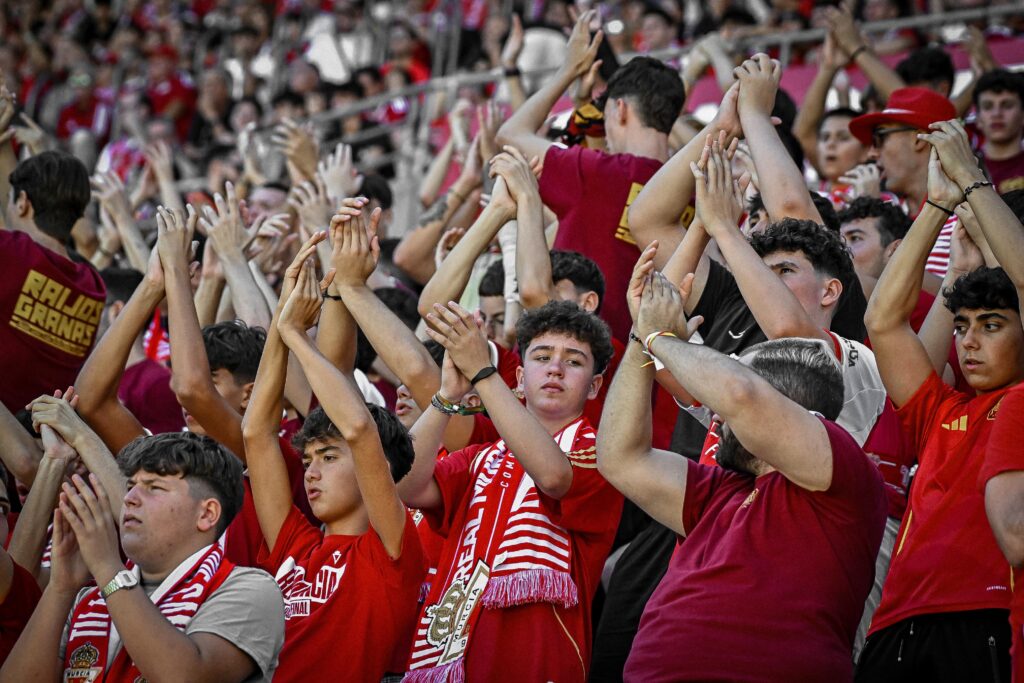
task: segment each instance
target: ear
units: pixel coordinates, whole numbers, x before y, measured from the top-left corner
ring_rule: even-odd
[[[206,498],[199,502],[199,514],[196,523],[196,527],[199,532],[204,533],[215,529],[223,512],[219,500],[215,498]]]
[[[33,207],[25,191],[20,191],[15,198],[15,209],[19,218],[25,218],[30,217],[33,213]]]
[[[927,156],[930,152],[930,143],[915,137],[913,142],[914,148],[913,146],[914,151],[918,153],[922,153]]]
[[[516,389],[521,392],[525,392],[524,379],[525,374],[522,365],[521,365],[516,368],[516,376],[517,384]]]
[[[630,103],[624,98],[615,98],[616,108],[616,112],[619,125],[624,126],[628,117],[633,115],[631,110]]]
[[[885,247],[883,254],[883,260],[886,264],[898,247],[902,240],[903,239],[894,239],[890,244]]]
[[[246,384],[242,386],[243,394],[241,407],[243,411],[247,408],[251,395],[254,385],[254,381]]]
[[[840,280],[836,278],[830,278],[825,281],[825,285],[821,301],[821,305],[826,308],[838,302],[843,290],[843,286]]]
[[[579,297],[578,302],[581,308],[592,313],[596,312],[600,300],[596,291],[589,291]]]
[[[596,398],[603,384],[604,376],[603,374],[598,374],[593,377],[587,396],[587,400],[592,400]]]

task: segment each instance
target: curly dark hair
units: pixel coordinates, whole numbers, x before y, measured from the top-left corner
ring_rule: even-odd
[[[619,68],[609,80],[605,93],[598,102],[599,108],[603,109],[608,99],[628,98],[632,100],[643,125],[666,134],[670,132],[685,103],[685,92],[677,71],[656,59],[642,56],[634,58]]]
[[[118,466],[123,476],[132,477],[140,470],[162,476],[180,476],[188,483],[190,492],[197,500],[213,497],[220,502],[222,513],[217,526],[216,535],[220,536],[240,510],[243,502],[243,469],[241,461],[226,448],[210,437],[189,432],[174,432],[138,437],[125,446],[117,456]]]
[[[592,290],[598,295],[599,300],[603,300],[605,289],[605,279],[600,269],[594,261],[578,252],[567,250],[552,250],[550,254],[552,273],[552,281],[556,283],[568,279],[574,286],[578,294],[583,294]]]
[[[1024,189],[1019,190],[1013,190],[1001,195],[1002,199],[1013,212],[1020,221],[1024,222]]]
[[[248,326],[243,320],[232,320],[209,325],[202,330],[203,341],[211,371],[222,369],[228,370],[239,384],[246,384],[255,380],[266,337],[266,331],[262,328]]]
[[[366,407],[377,426],[378,434],[385,457],[389,464],[394,482],[399,482],[410,470],[415,456],[411,436],[395,415],[385,409],[367,402]],[[300,430],[293,435],[291,445],[301,454],[310,443],[327,439],[343,439],[342,435],[335,424],[330,419],[322,407],[317,407],[306,418]]]
[[[952,286],[943,290],[946,308],[955,314],[962,309],[984,309],[989,310],[1004,309],[1019,310],[1019,300],[1015,286],[1002,268],[981,267],[959,277]]]
[[[756,253],[762,257],[781,251],[798,251],[804,254],[817,272],[845,281],[854,273],[852,258],[849,251],[837,232],[809,220],[790,218],[786,218],[768,226],[764,231],[752,235],[750,242]]]
[[[882,246],[887,246],[897,239],[903,239],[912,224],[910,217],[897,206],[893,204],[874,197],[858,197],[838,213],[838,218],[840,225],[856,220],[868,218],[878,218],[876,226],[879,233]]]
[[[838,219],[836,210],[829,199],[823,195],[814,191],[809,190],[809,194],[822,219],[823,223],[825,227],[838,233],[840,229],[840,222]],[[766,209],[762,197],[760,193],[756,193],[750,197],[745,208],[746,212],[751,215]]]
[[[549,332],[565,334],[590,345],[591,351],[594,358],[594,375],[603,373],[614,354],[609,328],[606,323],[595,315],[586,311],[573,301],[551,301],[539,308],[523,313],[516,326],[518,350],[521,358],[525,359],[528,347],[534,338]]]

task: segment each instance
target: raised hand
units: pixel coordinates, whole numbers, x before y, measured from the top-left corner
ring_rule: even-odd
[[[430,337],[445,347],[453,362],[465,378],[473,378],[480,370],[491,365],[490,350],[484,328],[475,316],[455,302],[451,300],[446,307],[439,304],[434,304],[433,311],[427,315],[426,319],[429,324],[427,332]]]
[[[568,40],[567,51],[564,64],[561,68],[564,73],[574,79],[583,77],[591,68],[596,57],[599,45],[603,39],[603,31],[598,30],[592,38],[590,34],[590,25],[597,15],[596,10],[588,10],[580,15],[576,20]]]
[[[497,152],[497,145],[496,138],[498,129],[501,123],[501,114],[497,103],[493,99],[477,108],[478,134],[480,142],[479,153],[482,160],[491,159]]]
[[[297,283],[301,269],[306,260],[315,257],[317,245],[328,237],[326,230],[312,234],[303,244],[284,273],[278,304],[278,311],[283,307]],[[324,281],[330,282],[329,278],[333,279],[333,270],[325,276]],[[322,288],[326,291],[326,285]]]
[[[157,179],[163,181],[173,181],[173,161],[171,149],[165,142],[159,141],[145,147],[144,152],[145,158]]]
[[[866,44],[866,40],[859,30],[849,7],[844,5],[842,8],[836,7],[825,8],[825,18],[830,33],[838,46],[848,57],[860,47]]]
[[[933,146],[930,152],[928,166],[927,189],[927,199],[948,211],[953,211],[957,205],[963,201],[964,195],[960,186],[947,175],[939,159],[937,151]]]
[[[203,217],[199,220],[199,226],[205,233],[217,251],[223,261],[234,258],[245,259],[244,251],[259,234],[271,237],[281,234],[281,230],[266,225],[266,220],[257,222],[247,228],[245,224],[233,183],[227,182],[225,186],[226,198],[218,193],[214,195],[215,209],[205,205]]]
[[[782,72],[781,66],[779,62],[770,58],[765,53],[758,53],[734,69],[733,73],[739,82],[738,108],[741,116],[749,112],[769,117],[773,108]]]
[[[691,163],[691,171],[694,175],[696,188],[696,218],[702,222],[710,236],[714,237],[728,230],[736,230],[739,219],[743,211],[743,200],[739,182],[733,179],[731,166],[722,147],[726,136],[723,131],[716,140],[709,134],[700,161]]]
[[[332,201],[329,197],[326,184],[321,176],[317,174],[313,181],[308,181],[294,186],[289,194],[288,204],[295,208],[304,229],[307,234],[326,228],[331,220],[332,210]]]
[[[327,198],[336,203],[344,198],[353,196],[357,193],[362,181],[362,176],[357,173],[353,160],[353,154],[352,147],[343,143],[339,143],[333,152],[317,164],[317,176],[325,185]]]
[[[132,214],[129,197],[124,185],[119,176],[115,173],[109,171],[95,174],[91,180],[94,197],[99,201],[101,212],[105,212],[114,220],[132,220]]]
[[[272,141],[284,154],[289,162],[307,179],[313,178],[316,173],[319,153],[318,146],[309,128],[300,126],[290,119],[284,119],[274,130]]]
[[[8,88],[0,76],[0,144],[6,143],[13,137],[16,131],[9,126],[16,112],[16,97]]]
[[[75,595],[90,578],[90,572],[81,554],[75,534],[59,506],[54,512],[51,553],[51,568],[48,588],[66,595]],[[60,500],[64,503],[64,497],[62,493]]]
[[[174,267],[183,267],[188,270],[194,247],[192,239],[199,217],[191,203],[187,208],[187,217],[182,215],[180,211],[172,211],[158,206],[157,217],[158,238],[156,248],[164,272]]]
[[[37,154],[44,150],[48,137],[47,133],[31,118],[25,112],[19,113],[19,118],[24,125],[20,126],[14,128],[14,138],[21,144],[25,145],[31,150],[33,154]]]
[[[453,227],[446,230],[439,241],[435,251],[435,268],[440,268],[441,264],[451,251],[466,233],[465,228]]]
[[[644,290],[640,305],[637,324],[639,334],[643,340],[652,333],[664,331],[674,334],[681,340],[688,340],[704,320],[700,315],[687,321],[685,313],[685,304],[692,288],[693,274],[688,274],[678,288],[659,272],[654,272],[650,277]]]
[[[364,285],[377,266],[380,256],[379,238],[377,234],[382,213],[380,207],[374,209],[367,220],[365,209],[367,202],[366,198],[357,198],[357,207],[343,206],[331,221],[332,246],[331,263],[336,272],[335,283],[339,287]]]
[[[323,294],[333,277],[333,271],[329,272],[322,283],[317,282],[314,259],[310,257],[304,260],[299,267],[298,273],[287,299],[281,308],[277,325],[281,335],[286,344],[297,335],[305,335],[306,331],[316,325],[321,311]],[[285,279],[292,279],[287,274]]]
[[[489,174],[492,178],[498,176],[504,179],[509,194],[514,202],[518,203],[527,197],[536,196],[539,200],[539,185],[530,163],[518,149],[512,146],[505,146],[502,152],[498,154],[491,160]]]
[[[508,36],[501,53],[501,67],[508,69],[515,68],[524,46],[524,31],[521,19],[518,14],[513,14]]]
[[[879,197],[881,193],[881,172],[875,164],[867,163],[853,167],[837,180],[841,183],[849,185],[852,189],[854,197]]]
[[[641,300],[649,278],[654,271],[655,259],[659,243],[655,239],[641,254],[635,265],[627,290],[627,302],[634,328],[637,324]]]
[[[113,517],[108,497],[96,476],[90,473],[88,483],[76,473],[70,483],[63,483],[58,505],[58,509],[71,528],[77,541],[80,553],[89,572],[100,586],[109,582],[117,572],[124,568],[120,558],[117,525]]]
[[[971,148],[967,134],[963,126],[958,120],[936,122],[929,126],[931,132],[918,134],[918,138],[929,142],[938,156],[942,169],[946,176],[963,189],[976,182],[987,180],[979,167],[975,156]]]
[[[468,378],[457,368],[450,354],[446,351],[443,357],[441,377],[440,393],[444,398],[453,403],[461,403],[465,396],[473,390]]]

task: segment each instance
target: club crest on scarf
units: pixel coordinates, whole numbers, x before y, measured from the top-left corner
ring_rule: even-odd
[[[63,679],[64,683],[94,683],[102,672],[102,667],[95,666],[99,659],[99,651],[90,641],[74,649],[69,658],[69,667],[65,669]]]

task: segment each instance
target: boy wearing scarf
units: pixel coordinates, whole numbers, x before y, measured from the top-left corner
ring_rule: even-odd
[[[446,539],[437,573],[422,610],[405,681],[585,681],[590,658],[591,602],[621,514],[622,498],[596,470],[595,432],[582,414],[584,404],[598,394],[612,350],[607,325],[572,302],[559,301],[524,314],[517,325],[518,347],[524,364],[516,372],[522,403],[492,367],[484,332],[478,320],[457,304],[437,305],[427,319],[432,337],[446,348],[441,391],[412,429],[417,458],[399,490],[407,504],[422,510],[431,525]],[[501,438],[494,443],[472,445],[436,462],[436,451],[451,411],[471,388],[475,386]]]

